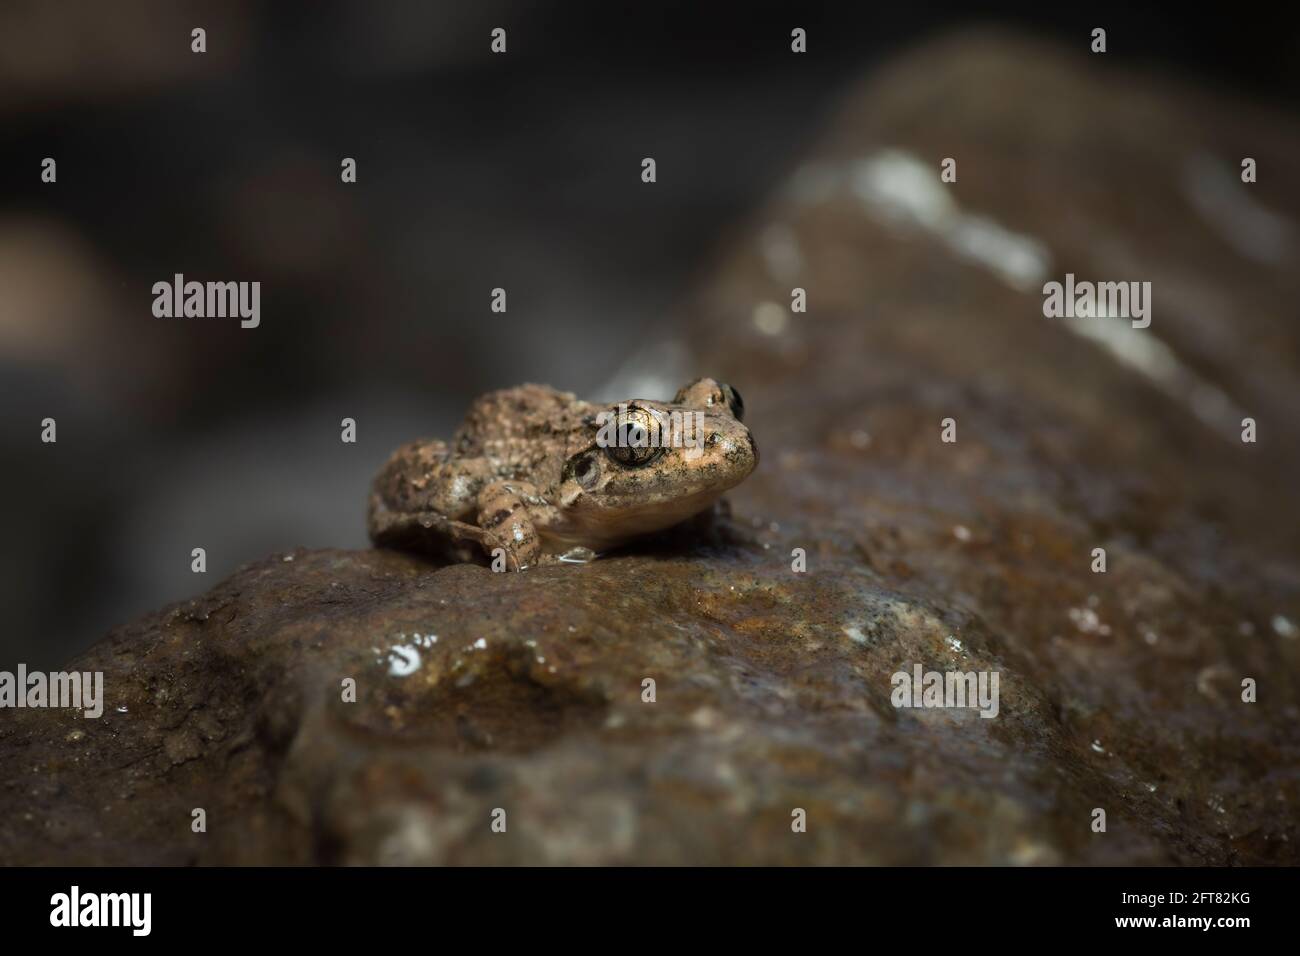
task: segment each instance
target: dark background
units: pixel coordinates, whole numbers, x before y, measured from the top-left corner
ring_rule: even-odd
[[[487,389],[538,380],[594,398],[618,397],[619,369],[642,352],[719,248],[807,146],[842,95],[882,60],[914,43],[970,25],[1006,25],[1086,50],[1093,26],[1104,26],[1116,67],[1169,75],[1294,110],[1300,88],[1295,24],[1278,12],[1000,6],[978,14],[961,6],[491,3],[11,3],[0,5],[0,488],[5,506],[0,562],[4,615],[0,668],[53,666],[136,614],[202,591],[241,563],[298,546],[363,547],[367,481],[394,445],[416,436],[449,434],[470,398]],[[262,282],[262,327],[244,331],[234,319],[155,319],[150,286],[179,272],[193,279]],[[648,188],[639,179],[641,157],[656,157],[660,182]],[[509,53],[489,54],[489,30],[507,28]],[[809,54],[788,52],[792,27],[808,29]],[[40,443],[40,419],[58,419],[58,444]],[[339,442],[342,417],[359,421],[358,444]],[[358,183],[339,182],[342,157],[358,159]],[[490,312],[490,289],[508,289],[509,312]],[[208,574],[190,572],[190,550],[207,548]],[[190,53],[192,27],[208,30],[208,53]],[[58,184],[40,183],[40,161],[57,159]]]

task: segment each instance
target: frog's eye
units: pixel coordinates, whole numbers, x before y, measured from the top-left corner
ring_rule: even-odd
[[[625,466],[636,467],[649,463],[660,455],[664,449],[654,437],[658,434],[657,419],[652,411],[640,407],[635,407],[620,414],[613,436],[598,440],[598,444],[603,447],[612,459]]]
[[[634,467],[646,464],[657,458],[664,450],[660,447],[619,445],[606,448],[607,453],[615,460],[625,465]]]
[[[743,420],[744,404],[739,392],[732,387],[710,378],[701,378],[679,389],[672,403],[698,408],[710,408],[725,405],[737,421]]]
[[[643,411],[637,418],[623,422],[616,431],[616,443],[605,448],[607,453],[616,461],[624,465],[635,467],[646,464],[658,457],[662,452],[662,447],[657,447],[651,440],[651,434],[644,421]]]
[[[743,421],[744,409],[744,402],[738,390],[727,384],[722,384],[720,387],[725,401],[734,418],[738,421]]]

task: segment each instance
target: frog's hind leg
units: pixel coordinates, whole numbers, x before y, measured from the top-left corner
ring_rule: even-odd
[[[436,512],[456,521],[473,522],[477,495],[482,487],[495,477],[490,462],[482,458],[455,459],[445,441],[420,441],[408,442],[394,452],[376,478],[373,487],[393,514]]]
[[[475,525],[451,519],[436,511],[396,512],[388,509],[380,495],[372,494],[370,500],[369,525],[371,538],[376,547],[413,551],[456,562],[483,561],[496,549],[504,546],[495,535]]]

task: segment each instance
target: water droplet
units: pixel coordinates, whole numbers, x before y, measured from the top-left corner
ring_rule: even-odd
[[[868,640],[859,627],[855,625],[843,627],[844,633],[854,642],[860,644],[867,644]]]
[[[388,656],[389,666],[389,676],[404,677],[414,673],[420,666],[421,660],[419,652],[414,647],[404,646],[396,646],[390,649]]]

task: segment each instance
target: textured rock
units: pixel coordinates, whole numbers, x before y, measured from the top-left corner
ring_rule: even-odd
[[[299,551],[251,565],[200,598],[117,630],[74,665],[106,671],[107,714],[96,722],[58,711],[8,712],[0,723],[0,859],[13,862],[848,863],[1297,863],[1300,774],[1300,570],[1294,489],[1300,486],[1300,418],[1295,387],[1299,130],[1292,121],[999,35],[972,35],[920,51],[875,76],[699,292],[678,335],[637,374],[674,382],[707,372],[742,389],[763,462],[733,497],[734,517],[703,537],[678,535],[600,562],[501,575],[384,552]],[[1074,326],[1042,316],[1041,283],[1069,272],[1090,280],[1152,280],[1155,300],[1150,330]],[[912,668],[1000,672],[1000,714],[893,708],[890,674]],[[1235,178],[1242,154],[1270,172],[1249,188]],[[938,185],[938,162],[958,159],[958,183]],[[792,287],[808,289],[808,314],[787,311]],[[1239,442],[1241,416],[1259,421],[1259,443]],[[208,833],[190,833],[191,808],[207,809]],[[958,442],[941,443],[939,421],[957,419]],[[791,549],[807,549],[808,573],[791,573]],[[1090,573],[1093,547],[1107,549],[1107,573]],[[808,833],[791,833],[791,809],[807,810]],[[1240,701],[1243,677],[1258,681],[1258,703]],[[493,809],[507,811],[507,833],[490,831]],[[357,703],[340,700],[345,677],[357,680]],[[1107,833],[1090,830],[1095,807],[1107,810]],[[641,702],[645,677],[656,680],[656,703]]]

